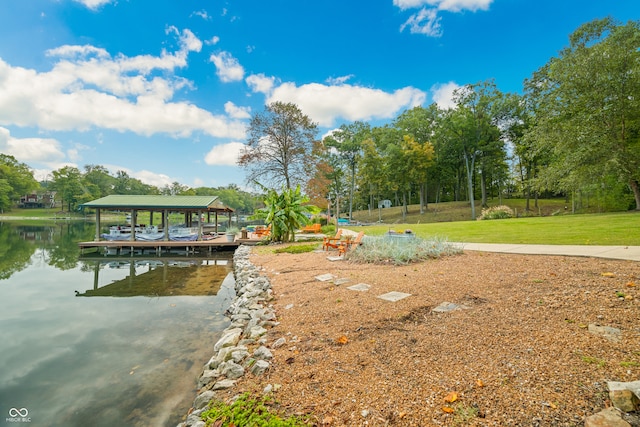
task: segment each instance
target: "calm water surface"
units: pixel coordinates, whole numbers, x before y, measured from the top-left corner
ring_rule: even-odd
[[[94,225],[66,223],[39,226],[21,226],[0,222],[0,426],[175,426],[187,411],[195,396],[196,379],[205,363],[213,353],[213,345],[228,324],[223,314],[233,298],[231,253],[224,253],[216,258],[175,257],[171,259],[150,257],[123,258],[99,257],[78,259],[77,241],[91,239]],[[22,415],[28,410],[28,417],[15,416],[18,409]]]

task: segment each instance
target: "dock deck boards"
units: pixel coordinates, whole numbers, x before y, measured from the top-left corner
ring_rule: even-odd
[[[188,250],[202,249],[213,250],[221,249],[222,250],[230,250],[235,249],[242,244],[253,245],[257,244],[259,240],[253,239],[237,239],[233,242],[228,242],[224,236],[208,240],[192,241],[127,241],[123,240],[111,241],[106,240],[78,242],[82,254],[86,250],[104,248],[119,250],[125,249],[130,250],[143,249],[153,249],[158,253],[165,249],[168,250],[180,248],[184,248]]]

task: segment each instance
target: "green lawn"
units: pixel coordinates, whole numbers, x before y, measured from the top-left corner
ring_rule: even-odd
[[[448,222],[444,223],[377,225],[353,228],[353,230],[362,230],[369,235],[382,235],[391,229],[401,231],[408,228],[421,237],[439,236],[444,237],[451,241],[481,243],[561,244],[582,245],[627,245],[640,246],[640,213],[636,212],[618,213],[550,216],[546,217],[517,218],[501,220]]]

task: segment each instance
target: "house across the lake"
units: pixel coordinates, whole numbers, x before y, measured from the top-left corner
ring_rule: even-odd
[[[56,192],[52,191],[48,191],[41,194],[34,193],[21,196],[18,208],[55,208],[55,198]]]

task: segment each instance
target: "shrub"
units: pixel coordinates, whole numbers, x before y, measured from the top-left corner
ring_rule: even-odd
[[[311,252],[319,248],[319,245],[316,243],[312,244],[296,245],[290,245],[285,247],[279,248],[274,251],[276,253],[282,253],[297,254]]]
[[[368,237],[363,240],[363,244],[359,247],[349,252],[349,259],[356,262],[369,263],[388,263],[399,265],[447,256],[462,253],[462,248],[441,238],[434,238],[427,240],[415,237],[410,239],[391,239],[387,237]]]
[[[294,417],[284,419],[273,412],[269,406],[273,403],[268,397],[264,397],[259,400],[252,399],[248,393],[241,395],[231,404],[226,404],[220,401],[213,402],[209,409],[201,414],[202,421],[205,421],[207,426],[244,426],[267,427],[300,427],[309,426],[310,424]]]
[[[481,220],[506,219],[513,217],[513,213],[512,209],[504,205],[500,205],[502,206],[497,206],[486,209],[483,209],[481,215],[476,219]]]

